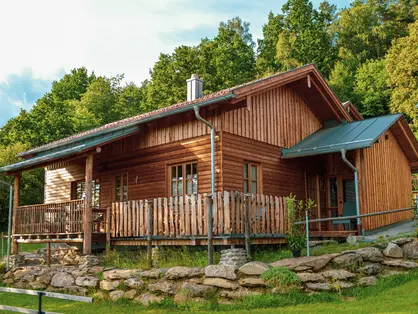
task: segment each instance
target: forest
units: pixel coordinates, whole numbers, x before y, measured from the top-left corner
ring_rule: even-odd
[[[271,8],[262,29],[262,37],[255,42],[249,30],[249,23],[238,17],[220,23],[217,34],[212,38],[202,38],[197,46],[179,46],[168,54],[161,54],[149,73],[149,78],[138,86],[133,83],[125,83],[123,74],[112,77],[101,77],[83,67],[72,70],[61,79],[53,82],[51,90],[38,100],[30,111],[21,110],[20,114],[0,128],[0,166],[18,162],[17,153],[107,123],[180,102],[186,99],[186,81],[192,73],[197,73],[204,81],[204,94],[209,93],[313,62],[326,79],[341,101],[350,101],[355,104],[364,117],[369,117],[400,112],[405,115],[414,131],[418,135],[418,26],[418,0],[354,0],[348,8],[340,9],[324,0],[317,8],[309,0],[289,0],[280,8]],[[39,169],[22,173],[21,205],[43,203],[44,170]],[[0,190],[0,227],[7,220],[8,192],[3,186]],[[0,175],[0,179],[11,182],[11,178]]]

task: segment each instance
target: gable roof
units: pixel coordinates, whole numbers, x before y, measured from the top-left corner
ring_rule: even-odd
[[[358,110],[354,104],[349,101],[347,101],[342,104],[343,106],[347,111],[353,119],[354,120],[363,120],[364,118]]]

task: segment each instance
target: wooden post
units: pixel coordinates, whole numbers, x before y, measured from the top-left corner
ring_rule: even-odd
[[[93,169],[93,154],[88,155],[86,160],[85,175],[85,193],[84,208],[83,227],[84,237],[83,250],[83,254],[87,255],[91,253],[92,231],[92,191]]]
[[[50,267],[51,261],[51,242],[48,242],[47,245],[47,266]]]
[[[150,205],[150,202],[148,201],[147,200],[145,204],[146,208],[146,212],[148,215],[148,224],[147,243],[147,256],[148,264],[149,268],[152,268],[152,246],[153,226],[153,210]]]
[[[12,236],[16,234],[17,214],[17,208],[19,207],[20,203],[20,192],[21,178],[21,174],[19,173],[15,175],[14,180],[14,189],[13,204],[13,208],[12,229]],[[12,238],[12,254],[18,254],[18,244],[15,239]]]
[[[246,196],[244,196],[244,214],[245,242],[246,251],[247,255],[247,259],[250,260],[251,258],[251,246],[250,231],[249,214],[249,210],[248,197]]]
[[[110,248],[110,240],[111,236],[110,231],[111,217],[110,212],[110,208],[109,205],[106,209],[106,219],[105,223],[106,237],[106,249]]]

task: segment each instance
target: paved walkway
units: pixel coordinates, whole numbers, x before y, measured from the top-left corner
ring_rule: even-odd
[[[391,237],[395,237],[402,233],[411,233],[415,231],[417,227],[418,226],[414,226],[417,224],[417,221],[411,220],[413,221],[408,221],[402,224],[400,224],[396,226],[383,231],[381,231],[369,236],[366,236],[365,239],[368,240],[372,241],[382,237],[387,237],[387,236]]]

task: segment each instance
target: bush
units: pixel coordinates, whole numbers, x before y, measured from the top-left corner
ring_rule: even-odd
[[[287,292],[295,288],[297,288],[301,285],[301,281],[297,275],[293,272],[285,267],[275,267],[268,270],[261,275],[261,278],[267,282],[268,287],[273,288],[278,288],[280,292]]]

